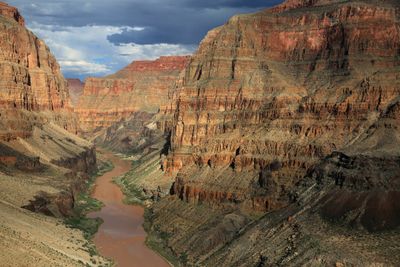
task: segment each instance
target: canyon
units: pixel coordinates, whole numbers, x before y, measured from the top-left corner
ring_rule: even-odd
[[[138,160],[137,172],[124,179],[125,187],[133,192],[137,191],[137,185],[143,188],[142,197],[155,200],[148,210],[147,216],[151,245],[175,259],[184,266],[204,266],[347,265],[365,266],[376,264],[395,266],[400,260],[392,256],[400,249],[397,245],[399,223],[397,198],[399,190],[399,70],[400,29],[398,21],[400,5],[395,1],[287,1],[276,7],[252,14],[234,16],[224,25],[209,32],[169,95],[170,102],[162,107],[155,122],[168,141],[156,152],[148,153]],[[170,191],[166,185],[156,190],[153,177],[159,177],[159,185],[173,181]]]
[[[44,42],[25,28],[25,22],[17,9],[0,2],[0,46],[2,50],[0,65],[0,203],[0,249],[7,252],[3,262],[9,263],[17,257],[20,265],[32,264],[70,266],[111,264],[109,260],[91,253],[82,232],[65,226],[59,219],[73,216],[77,197],[101,164],[111,159],[117,165],[115,170],[99,178],[92,195],[106,203],[105,208],[88,217],[103,217],[104,222],[95,238],[105,256],[121,259],[116,263],[129,265],[128,255],[130,246],[123,247],[128,253],[121,256],[107,236],[120,222],[126,235],[134,235],[139,252],[156,255],[144,247],[144,234],[139,217],[144,216],[144,229],[148,234],[145,243],[175,266],[397,266],[400,262],[400,89],[400,2],[393,0],[287,0],[277,6],[251,14],[236,15],[223,25],[209,31],[192,56],[163,56],[153,61],[135,61],[114,74],[100,78],[88,77],[84,83],[76,79],[65,80],[55,59]],[[96,146],[118,153],[124,160],[96,153]],[[109,183],[113,179],[125,195],[124,203],[144,205],[145,209],[120,204],[123,197],[120,189]],[[41,223],[50,231],[42,237],[43,227],[32,229],[26,225]],[[38,247],[38,253],[23,259],[29,247]],[[153,255],[155,265],[166,263]],[[113,192],[111,201],[104,194],[104,190]]]
[[[167,57],[161,57],[154,61],[135,61],[114,74],[101,78],[87,78],[85,82],[83,94],[80,98],[75,110],[79,117],[79,124],[82,132],[93,136],[94,133],[111,126],[112,124],[129,117],[137,112],[146,112],[152,114],[157,113],[159,108],[167,98],[170,87],[173,86],[179,74],[185,67],[189,59],[189,56],[169,56]]]
[[[104,206],[100,211],[88,214],[88,216],[95,218],[99,217],[103,219],[103,222],[95,236],[94,241],[97,247],[103,255],[114,259],[118,266],[135,267],[170,266],[161,257],[145,245],[146,234],[142,226],[144,209],[140,206],[128,205],[123,203],[124,196],[119,186],[113,183],[113,179],[127,172],[131,167],[129,162],[109,153],[104,155],[111,160],[114,166],[113,170],[98,178],[92,194],[95,198],[101,200]]]
[[[78,128],[77,116],[73,113],[66,81],[61,73],[59,65],[47,46],[25,27],[24,19],[17,9],[1,2],[0,7],[0,139],[0,234],[1,266],[83,266],[94,261],[100,264],[109,263],[107,259],[89,252],[90,246],[82,231],[69,227],[63,223],[65,218],[74,216],[75,201],[80,193],[85,190],[88,179],[97,169],[95,145],[77,136]]]

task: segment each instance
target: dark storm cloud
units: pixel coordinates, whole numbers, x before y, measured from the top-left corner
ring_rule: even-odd
[[[143,59],[154,59],[162,55],[187,55],[193,53],[201,40],[209,30],[224,23],[232,16],[236,14],[253,12],[277,4],[284,0],[106,0],[13,0],[6,0],[9,4],[17,7],[25,18],[29,28],[47,43],[59,62],[66,77],[74,77],[101,76],[112,73],[125,66],[134,60]]]
[[[236,7],[243,8],[261,8],[269,6],[271,6],[271,4],[276,4],[283,1],[275,0],[277,1],[259,0],[242,0],[238,1],[226,0],[217,0],[213,1],[207,0],[209,1],[184,0],[180,0],[182,1],[178,1],[178,2],[187,6],[193,7],[212,8]]]
[[[45,0],[39,1],[11,0],[10,3],[20,8],[29,21],[35,21],[41,24],[75,26],[98,25],[146,27],[146,31],[138,32],[131,32],[127,31],[109,37],[109,41],[116,43],[127,43],[134,42],[140,44],[165,43],[196,44],[202,39],[208,30],[222,24],[231,16],[238,13],[252,12],[282,2],[278,0],[173,0],[121,0],[117,1],[93,0],[86,1],[70,0]]]

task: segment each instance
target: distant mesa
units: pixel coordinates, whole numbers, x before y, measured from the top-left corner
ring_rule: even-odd
[[[94,78],[90,77],[86,79],[83,94],[80,98],[75,110],[79,117],[81,130],[84,132],[89,132],[111,126],[114,123],[128,117],[136,112],[141,112],[156,113],[159,109],[161,105],[167,101],[169,91],[173,86],[181,72],[185,69],[189,61],[190,56],[164,56],[152,61],[135,61],[114,74],[101,78]]]

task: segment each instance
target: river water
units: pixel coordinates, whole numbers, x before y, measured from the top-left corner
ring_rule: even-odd
[[[105,204],[101,211],[89,213],[88,217],[93,218],[100,217],[105,221],[100,227],[94,238],[94,242],[101,255],[114,260],[117,266],[122,267],[162,267],[170,265],[164,259],[145,245],[146,234],[142,226],[144,219],[144,211],[143,207],[134,205],[125,205],[123,202],[124,196],[120,188],[112,182],[113,178],[122,175],[130,170],[132,164],[110,153],[105,152],[104,156],[113,163],[114,169],[100,177],[96,181],[92,196]]]

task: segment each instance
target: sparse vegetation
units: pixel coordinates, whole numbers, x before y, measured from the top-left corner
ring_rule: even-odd
[[[93,218],[87,218],[84,216],[73,216],[75,217],[67,218],[65,221],[66,225],[72,228],[78,229],[82,231],[84,233],[84,237],[87,239],[91,239],[96,232],[103,221],[99,218],[91,219]]]
[[[171,264],[174,266],[181,266],[180,261],[175,257],[173,253],[165,244],[166,244],[166,240],[163,240],[158,236],[152,233],[148,233],[148,235],[146,239],[146,245],[165,259]]]
[[[66,219],[65,222],[69,227],[79,229],[84,233],[86,239],[91,239],[92,237],[97,231],[102,222],[100,218],[93,219],[91,218],[87,218],[86,215],[91,212],[97,211],[101,209],[103,205],[101,202],[95,199],[90,196],[96,178],[113,169],[112,163],[107,161],[102,163],[98,170],[96,174],[91,176],[87,184],[87,189],[83,192],[79,194],[75,200],[74,212],[74,216]]]
[[[124,203],[128,205],[143,205],[144,201],[147,199],[142,190],[139,188],[134,184],[129,184],[128,180],[126,179],[126,175],[129,175],[130,172],[129,172],[123,176],[118,177],[114,179],[114,183],[116,183],[121,189],[125,197],[124,199]]]
[[[74,211],[73,209],[74,216],[65,219],[65,224],[69,227],[81,230],[83,233],[85,238],[89,241],[93,238],[94,234],[98,231],[98,229],[103,222],[102,218],[86,218],[87,214],[91,212],[98,211],[103,207],[103,203],[98,200],[91,197],[91,194],[93,187],[96,178],[102,175],[107,172],[111,171],[114,167],[111,162],[107,161],[108,162],[104,162],[100,165],[96,174],[91,176],[87,183],[87,189],[81,193],[76,197],[75,202]],[[91,257],[98,255],[98,253],[93,243],[88,241],[85,245],[86,248]],[[94,259],[91,259],[92,263],[95,264]]]
[[[170,237],[170,234],[159,230],[160,229],[154,229],[150,231],[150,227],[152,227],[152,210],[147,208],[146,207],[144,215],[144,222],[143,226],[148,235],[146,239],[146,245],[151,249],[156,252],[174,266],[181,266],[181,258],[178,259],[167,245],[168,238]]]

